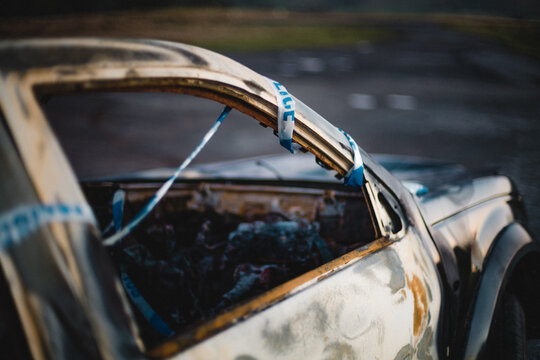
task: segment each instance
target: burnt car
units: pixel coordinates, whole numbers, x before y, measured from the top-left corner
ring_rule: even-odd
[[[0,333],[3,358],[108,358],[234,359],[305,358],[348,359],[522,358],[540,337],[538,317],[540,254],[537,242],[528,234],[522,199],[510,179],[493,173],[469,173],[460,166],[439,162],[388,156],[372,157],[357,146],[350,134],[337,128],[287,92],[285,87],[226,57],[194,46],[150,40],[42,39],[0,43],[0,234],[2,275]],[[192,95],[226,105],[219,124],[231,108],[262,124],[270,137],[272,128],[287,149],[297,154],[260,157],[175,169],[145,171],[86,180],[79,179],[58,140],[45,108],[46,99],[59,94],[149,91]]]

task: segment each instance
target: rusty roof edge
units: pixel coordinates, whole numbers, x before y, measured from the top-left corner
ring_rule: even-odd
[[[266,78],[241,64],[224,56],[208,50],[189,45],[153,40],[126,40],[85,38],[78,39],[66,38],[64,39],[33,39],[13,41],[0,41],[0,70],[5,78],[11,75],[29,80],[33,87],[47,84],[62,85],[70,82],[78,82],[88,87],[98,90],[100,81],[107,80],[114,87],[113,82],[129,82],[128,88],[136,88],[137,84],[145,80],[161,78],[165,80],[190,76],[199,81],[194,87],[201,86],[212,87],[210,83],[214,80],[224,86],[213,86],[212,90],[221,95],[232,96],[257,109],[265,117],[273,119],[269,126],[277,127],[275,121],[277,105],[273,92]],[[312,152],[342,175],[346,173],[353,163],[349,144],[341,133],[313,110],[303,104],[297,115],[298,122],[295,131],[295,140]]]

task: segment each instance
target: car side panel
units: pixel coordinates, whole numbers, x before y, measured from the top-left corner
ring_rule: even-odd
[[[468,341],[465,351],[465,359],[475,359],[482,358],[484,347],[489,334],[490,326],[494,314],[497,303],[504,291],[504,285],[510,274],[512,269],[517,263],[522,256],[531,251],[538,251],[538,245],[532,239],[524,228],[519,223],[513,223],[508,226],[500,233],[490,254],[481,278],[471,321],[470,335]]]
[[[415,357],[438,358],[436,351],[436,332],[441,302],[441,289],[435,266],[418,240],[416,232],[410,230],[404,238],[314,284],[297,294],[257,314],[173,357],[175,359],[206,359],[211,358],[234,359],[272,359],[277,357],[287,359],[310,358],[314,359],[329,358],[355,359],[366,358],[389,359]]]
[[[47,201],[39,197],[31,178],[23,164],[10,132],[6,126],[0,112],[0,168],[9,181],[0,176],[0,180],[6,181],[0,189],[0,265],[8,283],[30,351],[35,359],[70,359],[123,358],[137,359],[142,357],[137,341],[127,302],[115,277],[111,276],[114,272],[110,260],[96,237],[97,231],[92,221],[71,220],[39,222],[36,209],[43,205],[49,206],[49,212],[56,204],[72,208],[85,205],[74,199],[68,201],[63,198]]]
[[[470,336],[480,336],[469,327],[471,318],[476,316],[478,309],[473,307],[477,298],[481,279],[485,275],[486,267],[491,262],[490,257],[495,241],[509,224],[513,224],[520,215],[516,213],[515,200],[512,195],[508,194],[492,198],[476,204],[431,226],[430,231],[436,244],[440,251],[446,283],[445,321],[449,332],[445,336],[445,345],[451,349],[451,356],[460,356]],[[499,274],[499,285],[504,279],[504,271]],[[489,330],[491,318],[487,324],[484,332]],[[510,264],[505,262],[504,267]]]

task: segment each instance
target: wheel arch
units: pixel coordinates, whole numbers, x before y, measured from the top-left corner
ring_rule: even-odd
[[[505,288],[517,297],[524,310],[527,323],[527,334],[529,338],[540,339],[540,308],[538,305],[540,302],[540,286],[530,286],[530,284],[540,284],[540,250],[538,251],[532,251],[528,252],[521,257],[511,273]]]
[[[520,223],[514,222],[502,229],[493,242],[485,261],[471,317],[469,332],[464,354],[464,359],[472,359],[483,358],[493,318],[507,288],[514,291],[520,301],[528,296],[534,296],[523,304],[526,316],[535,316],[540,319],[540,310],[534,308],[535,300],[540,299],[540,290],[526,285],[532,280],[540,281],[540,246]]]

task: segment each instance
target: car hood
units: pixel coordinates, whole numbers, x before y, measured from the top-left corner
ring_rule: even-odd
[[[371,157],[397,179],[415,198],[426,222],[432,224],[492,198],[507,195],[513,192],[512,184],[505,176],[496,175],[495,169],[471,170],[459,164],[438,160],[400,155],[372,154]],[[236,160],[195,165],[188,168],[178,177],[183,180],[229,180],[252,181],[281,181],[323,183],[341,183],[334,170],[328,170],[316,164],[314,156],[310,154],[298,154],[294,156],[285,154],[261,156]],[[103,181],[162,181],[170,177],[175,169],[171,168],[158,168],[98,180]]]
[[[254,157],[236,160],[195,165],[188,168],[180,174],[180,178],[187,179],[204,179],[277,180],[323,182],[339,183],[335,171],[326,169],[317,165],[314,156],[310,154],[298,154],[294,156],[287,154],[279,154]],[[448,162],[409,156],[379,154],[372,154],[373,159],[399,180],[403,183],[418,183],[429,189],[435,189],[454,180],[464,176],[467,172],[464,166]],[[130,180],[149,181],[166,179],[172,175],[175,169],[171,168],[159,168],[149,170],[120,175],[106,180]]]
[[[374,158],[387,170],[394,176],[411,192],[416,195],[415,198],[426,224],[432,225],[492,199],[504,196],[513,195],[517,193],[513,184],[506,176],[498,175],[497,169],[492,167],[477,169],[469,169],[459,164],[444,161],[415,157],[392,155],[375,155]]]

